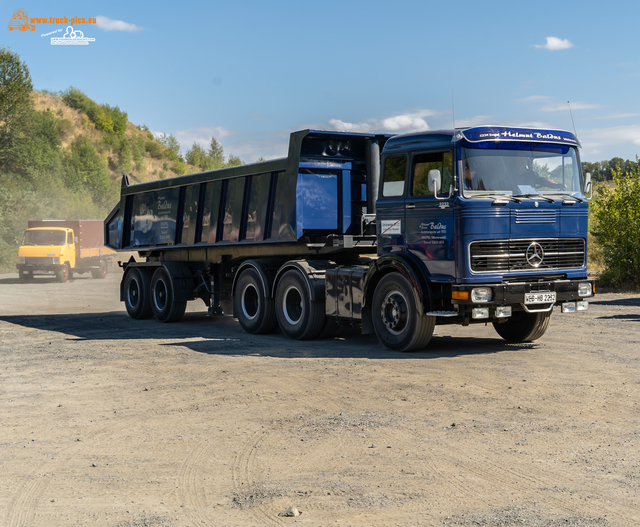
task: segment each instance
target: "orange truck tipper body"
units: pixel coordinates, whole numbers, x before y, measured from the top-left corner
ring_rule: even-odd
[[[99,220],[30,220],[19,250],[17,267],[21,281],[29,281],[37,274],[55,274],[60,281],[65,281],[75,273],[90,273],[95,278],[105,278],[115,251],[104,246],[103,222]]]

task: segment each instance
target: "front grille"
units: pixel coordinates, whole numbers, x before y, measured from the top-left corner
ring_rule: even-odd
[[[53,257],[25,257],[25,264],[32,265],[52,265],[53,263]]]
[[[472,272],[507,272],[566,269],[581,268],[585,262],[585,241],[581,238],[555,238],[551,239],[518,239],[472,242],[470,246],[470,263]]]
[[[558,210],[552,209],[532,210],[526,209],[515,209],[515,224],[552,224],[556,223]]]

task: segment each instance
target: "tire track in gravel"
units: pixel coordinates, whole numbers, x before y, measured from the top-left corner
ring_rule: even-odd
[[[468,452],[463,452],[450,444],[447,448],[448,456],[442,463],[442,470],[452,473],[460,470],[474,474],[482,479],[497,490],[507,488],[521,494],[525,490],[534,495],[540,496],[544,489],[551,488],[558,485],[565,487],[572,486],[582,492],[589,492],[595,495],[602,495],[603,489],[594,487],[583,480],[573,481],[565,474],[559,475],[534,466],[528,467],[526,473],[497,463],[475,451],[472,459]],[[590,500],[589,509],[603,517],[614,518],[623,524],[636,523],[640,515],[638,506],[629,500],[625,500],[625,506],[627,510],[636,512],[633,516],[624,515]],[[586,513],[585,503],[563,497],[559,495],[544,492],[544,503],[553,502],[558,508],[572,513],[579,517]],[[602,501],[610,501],[604,497]]]
[[[202,442],[190,452],[180,469],[180,480],[181,484],[178,493],[180,498],[187,508],[186,513],[192,521],[209,525],[213,525],[211,518],[207,515],[208,503],[206,491],[200,473],[201,468],[209,458],[214,446],[207,442]]]
[[[254,477],[254,467],[258,450],[269,434],[262,431],[258,431],[251,436],[250,440],[246,442],[234,461],[233,472],[233,483],[237,496],[251,492],[256,486],[256,481]],[[256,504],[256,506],[247,507],[247,509],[260,525],[272,525],[276,526],[285,524],[284,522],[266,511],[268,509],[260,504]]]
[[[61,450],[55,458],[44,462],[35,467],[29,474],[24,477],[22,483],[18,484],[16,492],[10,501],[5,515],[7,527],[31,527],[41,523],[35,521],[36,512],[48,485],[51,480],[49,476],[75,459],[94,450],[96,440],[109,445],[111,439],[123,430],[129,429],[133,423],[139,423],[137,419],[129,418],[118,423],[111,424],[106,428],[86,434],[83,441],[74,442]]]

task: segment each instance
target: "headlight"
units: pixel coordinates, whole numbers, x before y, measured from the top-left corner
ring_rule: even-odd
[[[21,256],[19,256],[18,259],[19,260],[18,263],[21,264],[25,264],[25,257]]]
[[[52,261],[54,265],[55,264],[59,264],[59,257],[54,257]]]
[[[578,295],[582,297],[591,296],[592,292],[592,287],[591,283],[579,283],[578,286]]]
[[[477,303],[482,303],[491,301],[492,297],[492,289],[485,287],[481,287],[479,288],[473,288],[471,291],[471,298],[472,302]]]

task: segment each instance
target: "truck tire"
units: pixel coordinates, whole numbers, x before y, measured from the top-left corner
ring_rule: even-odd
[[[149,274],[145,269],[137,268],[131,268],[127,273],[124,279],[124,301],[126,309],[130,317],[134,319],[147,319],[153,316],[150,300],[150,281]]]
[[[172,279],[166,269],[160,267],[155,270],[151,279],[150,288],[150,299],[152,314],[161,322],[166,323],[179,321],[185,313],[187,302],[175,300]]]
[[[372,316],[375,333],[382,344],[389,349],[394,351],[409,352],[421,350],[426,347],[433,334],[435,326],[435,317],[419,315],[417,309],[413,292],[410,283],[401,275],[397,273],[391,273],[384,276],[378,284],[374,292],[372,306]]]
[[[56,273],[57,278],[60,283],[65,282],[69,279],[71,275],[70,266],[68,262],[65,262],[61,268]]]
[[[325,302],[311,300],[306,281],[298,270],[290,270],[283,275],[277,286],[275,304],[277,321],[283,333],[289,338],[299,340],[306,340],[315,338],[323,328],[325,316]]]
[[[323,326],[320,332],[316,338],[319,339],[329,339],[334,338],[339,331],[340,327],[336,318],[334,317],[325,317],[325,322],[324,320]]]
[[[19,280],[24,283],[33,281],[34,277],[34,276],[33,272],[29,271],[30,272],[25,273],[21,270],[19,273]]]
[[[102,261],[101,260],[99,269],[92,269],[91,272],[92,278],[97,279],[103,279],[106,277],[107,273],[107,267],[106,262]]]
[[[233,311],[244,331],[251,334],[264,334],[272,332],[277,325],[274,299],[265,297],[264,291],[260,277],[255,269],[249,268],[244,271],[240,276],[236,285],[233,301]]]
[[[536,313],[528,313],[524,311],[515,312],[505,322],[492,322],[496,331],[505,341],[515,343],[522,343],[534,341],[542,337],[546,331],[549,325],[551,315],[551,311]]]

